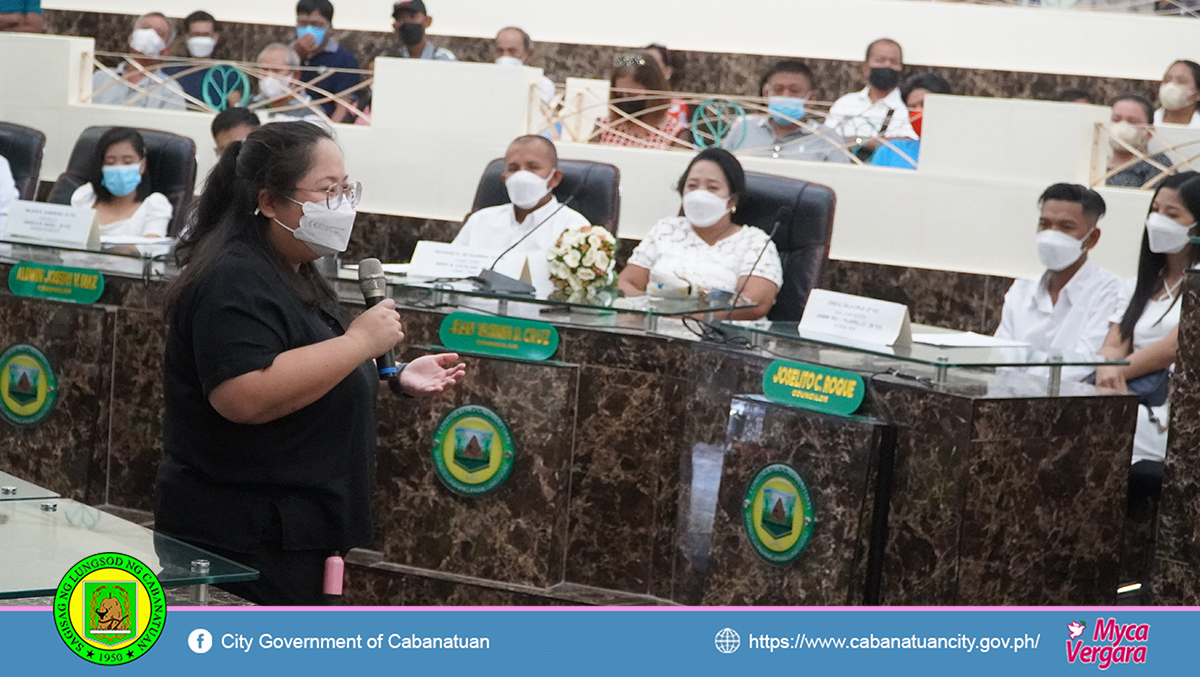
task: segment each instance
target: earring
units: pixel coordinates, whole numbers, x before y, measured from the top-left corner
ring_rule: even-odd
[[[253,213],[254,216],[256,216],[260,215],[260,209],[257,207],[256,207]]]

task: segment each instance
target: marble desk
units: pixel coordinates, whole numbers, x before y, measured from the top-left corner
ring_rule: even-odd
[[[779,340],[751,350],[700,342],[676,321],[661,319],[656,333],[645,333],[641,319],[537,313],[559,329],[560,345],[549,361],[532,363],[466,354],[470,377],[457,390],[430,399],[402,400],[381,392],[379,403],[379,458],[374,496],[376,531],[368,552],[347,559],[347,597],[356,603],[487,604],[733,604],[756,598],[767,604],[860,604],[875,585],[878,603],[895,605],[1108,604],[1115,602],[1125,480],[1134,426],[1134,397],[1099,394],[1088,386],[1066,386],[1050,397],[1044,379],[951,369],[945,383],[935,383],[933,370],[874,356]],[[0,344],[32,343],[45,353],[58,373],[59,399],[55,410],[35,427],[0,426],[0,468],[75,501],[140,510],[152,510],[155,472],[161,454],[161,365],[165,328],[162,305],[166,282],[112,274],[98,305],[77,305],[0,295]],[[895,449],[882,550],[875,549],[877,577],[865,575],[870,552],[862,537],[883,511],[865,497],[877,491],[869,472],[839,476],[829,468],[813,475],[857,487],[827,517],[840,521],[837,541],[815,541],[796,564],[820,560],[838,584],[810,587],[785,573],[762,569],[760,581],[781,581],[782,594],[755,598],[743,587],[715,583],[732,579],[743,544],[714,517],[704,576],[698,566],[691,491],[697,450],[721,459],[732,483],[716,487],[717,506],[726,506],[747,469],[738,465],[738,455],[800,459],[805,450],[788,446],[794,431],[815,430],[866,440],[862,422],[819,421],[803,411],[772,410],[763,440],[752,444],[729,435],[731,406],[760,393],[763,369],[779,357],[855,371],[869,382],[860,417],[895,430]],[[508,482],[491,494],[470,499],[450,492],[432,476],[432,431],[446,413],[466,403],[487,406],[509,422],[520,454]],[[403,305],[407,355],[437,350],[439,322],[456,308]],[[856,445],[846,458],[861,464],[871,454]],[[343,306],[348,317],[360,311],[361,303],[348,296]]]

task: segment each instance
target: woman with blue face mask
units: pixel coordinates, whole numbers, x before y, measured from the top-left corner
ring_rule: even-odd
[[[75,191],[71,199],[71,206],[96,209],[101,241],[107,237],[124,236],[165,237],[173,214],[173,206],[163,194],[150,191],[144,139],[135,129],[114,126],[101,136],[87,176],[88,182]]]

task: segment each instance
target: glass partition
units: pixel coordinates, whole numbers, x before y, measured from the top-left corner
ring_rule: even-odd
[[[59,494],[28,482],[10,474],[0,471],[0,502],[57,498]]]
[[[9,501],[0,503],[0,599],[52,596],[61,579],[74,564],[91,555],[108,552],[115,552],[134,557],[152,569],[164,587],[210,584],[255,580],[259,576],[257,571],[83,504],[68,499]],[[207,561],[207,567],[194,564],[201,560]]]
[[[944,380],[948,368],[1013,368],[1046,367],[1051,370],[1051,381],[1067,366],[1127,365],[1126,361],[1109,359],[1095,355],[1068,351],[1049,350],[1032,346],[942,346],[916,342],[901,346],[889,346],[855,341],[841,337],[811,332],[801,332],[797,322],[731,322],[724,325],[746,333],[752,345],[761,346],[769,339],[792,341],[897,359],[935,367],[939,383]],[[912,324],[913,334],[953,333],[941,328]]]
[[[97,270],[104,273],[156,279],[172,277],[178,272],[173,259],[174,238],[163,238],[161,243],[120,244],[114,243],[104,243],[99,250],[34,243],[14,239],[0,238],[0,262],[13,263],[27,262]]]

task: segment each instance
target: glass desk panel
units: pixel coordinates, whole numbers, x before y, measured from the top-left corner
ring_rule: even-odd
[[[164,238],[164,244],[140,245],[102,245],[100,250],[28,242],[0,238],[0,261],[11,263],[27,262],[95,270],[108,274],[160,278],[177,274],[173,255],[174,239]]]
[[[757,337],[767,337],[801,342],[894,358],[940,368],[1058,367],[1073,366],[1127,365],[1126,361],[1115,361],[1095,355],[1066,351],[1048,350],[1030,346],[1010,347],[948,347],[914,343],[908,346],[894,347],[855,341],[829,335],[799,331],[798,322],[771,322],[767,323],[726,323]],[[912,324],[913,333],[939,333],[949,331],[942,328]]]
[[[28,482],[5,472],[0,472],[0,502],[57,498],[59,494]]]
[[[52,596],[62,578],[74,564],[88,556],[106,552],[116,552],[136,558],[153,570],[164,587],[249,581],[259,578],[257,571],[72,500],[53,499],[49,501],[12,501],[0,503],[0,599]],[[191,562],[198,559],[207,560],[210,564],[208,573],[192,573]],[[57,503],[57,512],[43,511],[42,503]]]

